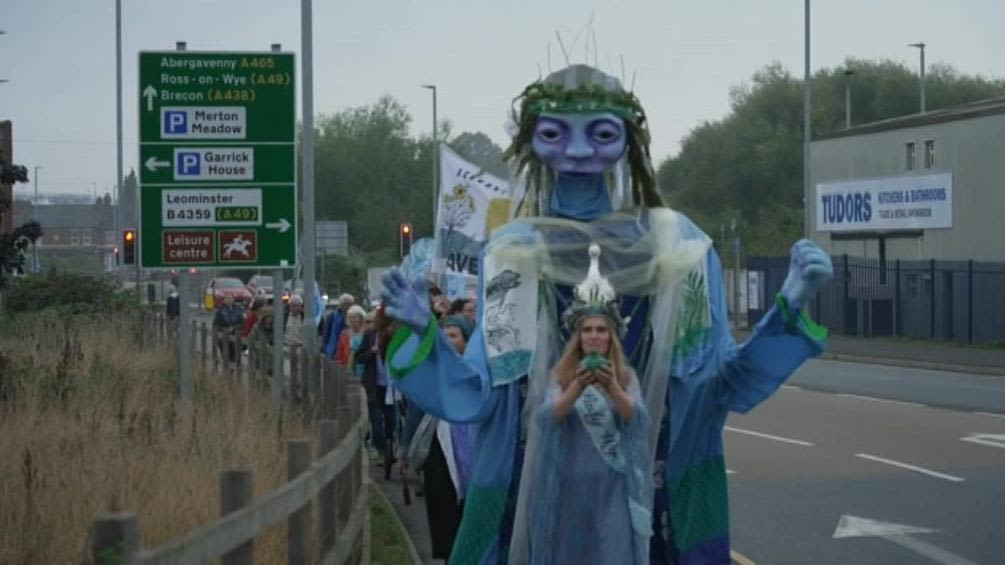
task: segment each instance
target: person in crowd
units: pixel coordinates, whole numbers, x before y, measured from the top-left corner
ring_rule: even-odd
[[[303,328],[304,322],[304,300],[299,294],[295,294],[290,297],[289,304],[289,314],[287,317],[284,336],[284,345],[291,350],[303,346],[304,340]]]
[[[166,314],[169,320],[173,322],[177,321],[180,314],[180,299],[179,294],[176,288],[173,284],[168,284],[168,293],[166,299]]]
[[[364,329],[365,311],[360,305],[352,305],[347,311],[346,317],[347,323],[340,335],[335,357],[336,361],[340,366],[352,368],[357,377],[362,377],[361,370],[358,372],[352,361],[352,354],[359,349],[362,340]]]
[[[467,318],[472,327],[475,325],[475,320],[476,316],[474,299],[470,298],[461,298],[455,300],[450,303],[449,315],[461,315]]]
[[[263,294],[254,298],[244,319],[241,331],[242,338],[247,341],[260,319],[266,307],[266,300]]]
[[[624,326],[616,309],[584,305],[583,309],[572,314],[573,336],[552,372],[546,399],[537,413],[539,436],[533,456],[537,462],[530,494],[532,532],[530,554],[531,563],[624,564],[647,565],[649,537],[632,528],[640,514],[646,517],[641,529],[648,529],[648,517],[652,502],[651,461],[647,446],[648,435],[651,428],[637,378],[622,350],[617,328]],[[641,507],[645,512],[632,512]]]
[[[214,314],[213,324],[214,332],[218,337],[217,341],[219,350],[232,362],[236,360],[235,341],[236,333],[241,327],[244,320],[244,310],[242,306],[235,303],[234,296],[226,295]]]
[[[400,460],[402,474],[407,473],[410,467],[421,470],[427,517],[432,544],[432,552],[434,559],[448,560],[463,514],[464,502],[475,459],[477,426],[470,424],[451,424],[423,412],[414,404],[409,404],[401,445],[406,455]],[[459,355],[463,355],[472,332],[472,326],[463,315],[453,315],[445,318],[440,326]]]
[[[353,349],[352,355],[354,368],[361,379],[367,398],[368,413],[370,422],[370,433],[371,445],[382,453],[385,448],[385,436],[383,414],[383,407],[384,397],[378,390],[377,379],[378,381],[377,336],[375,318],[375,312],[368,312],[365,317],[362,335],[357,349]]]
[[[322,338],[321,340],[323,351],[328,358],[334,358],[338,347],[338,343],[342,333],[346,325],[346,318],[349,308],[355,304],[355,299],[351,294],[345,293],[339,296],[336,309],[326,315],[322,321]]]

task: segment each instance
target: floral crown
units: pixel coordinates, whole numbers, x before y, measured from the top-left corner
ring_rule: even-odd
[[[627,328],[627,320],[620,315],[620,305],[614,290],[608,279],[600,274],[599,267],[599,258],[601,251],[600,246],[593,242],[589,247],[590,264],[586,278],[573,289],[573,302],[563,314],[563,321],[566,329],[571,333],[577,331],[581,323],[587,318],[597,316],[607,319],[611,324],[620,338],[624,338]]]

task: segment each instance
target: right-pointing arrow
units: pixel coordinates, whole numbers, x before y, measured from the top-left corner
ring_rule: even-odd
[[[280,218],[278,222],[266,223],[265,226],[268,229],[277,229],[281,233],[285,233],[292,225],[284,218]]]
[[[938,530],[889,522],[885,522],[848,515],[842,515],[833,535],[834,539],[861,537],[878,537],[899,545],[944,565],[976,565],[975,563],[922,540],[910,536],[914,534],[936,533]]]

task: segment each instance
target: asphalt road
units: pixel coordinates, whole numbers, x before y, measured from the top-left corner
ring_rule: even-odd
[[[804,366],[781,391],[748,415],[731,415],[725,434],[734,548],[759,564],[1005,564],[1005,378],[830,361],[813,361]]]

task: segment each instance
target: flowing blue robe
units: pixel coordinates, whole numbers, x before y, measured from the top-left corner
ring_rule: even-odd
[[[654,469],[657,489],[653,508],[654,532],[650,557],[653,563],[716,564],[729,562],[729,524],[722,433],[728,411],[746,412],[770,396],[805,360],[824,351],[824,334],[806,317],[776,306],[767,313],[744,344],[737,346],[728,327],[721,264],[713,249],[706,256],[707,285],[711,327],[687,348],[675,349],[667,398],[668,410],[660,426],[661,431]],[[461,527],[449,562],[454,565],[507,563],[526,438],[520,420],[527,389],[526,377],[502,386],[492,386],[484,338],[478,326],[463,357],[458,356],[444,334],[437,332],[430,352],[397,384],[404,394],[424,410],[453,423],[479,423],[478,450]],[[636,321],[647,316],[647,297],[628,298],[621,303],[623,316],[635,312],[623,345],[636,369],[645,355],[646,329]],[[420,336],[412,336],[389,362],[396,367],[406,366],[419,348]],[[484,302],[484,280],[479,280],[479,320]],[[684,229],[699,231],[695,225],[686,220]]]

